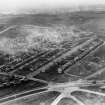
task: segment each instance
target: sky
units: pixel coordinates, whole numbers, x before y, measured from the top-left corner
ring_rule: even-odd
[[[0,0],[0,12],[13,12],[17,10],[21,10],[21,8],[27,8],[25,9],[30,8],[38,9],[51,8],[56,8],[69,6],[78,5],[83,5],[98,4],[105,4],[105,0]]]

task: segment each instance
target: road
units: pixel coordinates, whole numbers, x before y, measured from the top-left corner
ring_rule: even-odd
[[[0,30],[0,34],[2,34],[7,31],[11,29],[16,27],[16,25],[12,25],[14,26],[11,26],[1,31]]]
[[[37,95],[43,93],[54,91],[61,93],[51,104],[52,105],[57,105],[57,104],[61,99],[66,98],[66,97],[71,98],[78,103],[78,102],[81,103],[82,103],[80,100],[74,97],[72,97],[71,93],[76,92],[74,91],[79,91],[83,92],[90,93],[98,95],[103,96],[105,97],[105,93],[99,92],[94,91],[86,89],[83,89],[83,87],[90,86],[94,86],[98,84],[94,84],[93,81],[90,81],[82,80],[81,79],[76,81],[71,82],[63,83],[49,84],[48,86],[38,89],[31,90],[29,91],[14,95],[10,97],[7,97],[1,100],[0,99],[1,105],[5,105],[7,103],[13,102],[13,100],[15,101],[23,98],[24,99],[33,95]],[[99,82],[99,85],[105,84],[105,83],[103,83]],[[86,105],[84,104],[79,104],[82,105]],[[82,86],[82,90],[81,88]],[[78,100],[75,100],[76,99]]]
[[[19,99],[30,96],[34,94],[38,94],[42,93],[46,91],[48,91],[48,87],[41,87],[43,88],[34,89],[27,91],[19,93],[14,95],[8,96],[4,98],[0,99],[0,103],[6,103],[10,102],[10,101]],[[2,104],[0,104],[0,105],[1,105]]]

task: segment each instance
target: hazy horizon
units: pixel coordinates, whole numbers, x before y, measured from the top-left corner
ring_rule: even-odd
[[[0,12],[3,13],[13,13],[18,11],[18,12],[20,11],[21,13],[21,10],[26,10],[31,9],[42,10],[47,9],[45,10],[50,9],[63,8],[72,6],[87,5],[91,5],[95,4],[93,5],[101,4],[105,4],[105,0],[96,0],[98,1],[94,0],[84,0],[86,1],[82,0],[42,0],[44,1],[40,0],[2,0],[4,1],[0,1]]]

